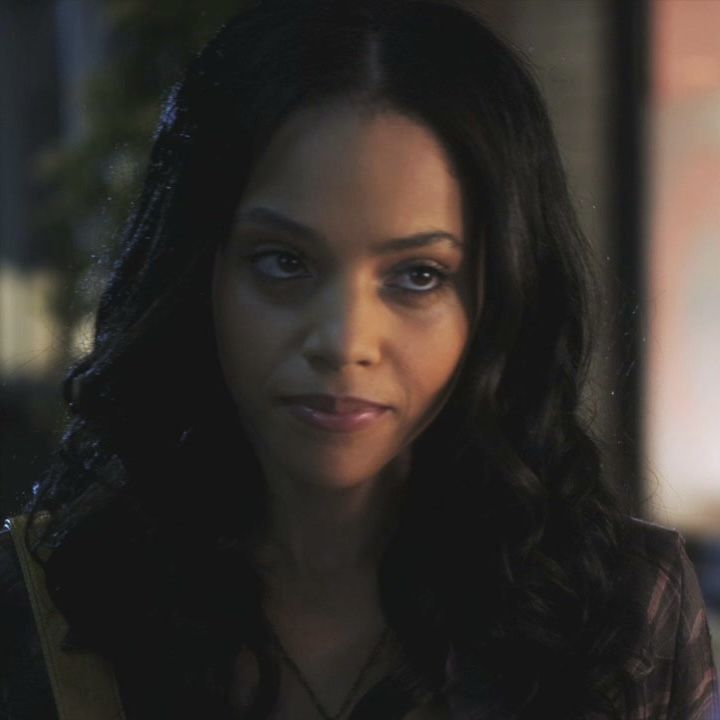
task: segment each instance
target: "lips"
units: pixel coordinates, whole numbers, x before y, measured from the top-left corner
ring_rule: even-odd
[[[361,413],[374,410],[387,409],[389,406],[353,396],[337,396],[322,394],[305,394],[284,397],[280,400],[286,404],[303,405],[323,412],[341,415]]]
[[[290,414],[306,428],[312,428],[314,432],[320,432],[327,438],[327,433],[347,435],[369,430],[379,425],[390,409],[389,407],[363,398],[347,396],[336,396],[321,394],[304,394],[280,398]]]

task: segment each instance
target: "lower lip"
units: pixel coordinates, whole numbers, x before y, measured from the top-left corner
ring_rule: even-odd
[[[351,432],[367,428],[379,420],[386,412],[388,408],[374,408],[352,413],[345,413],[341,414],[325,412],[299,404],[291,404],[287,406],[291,414],[313,427],[335,432]]]

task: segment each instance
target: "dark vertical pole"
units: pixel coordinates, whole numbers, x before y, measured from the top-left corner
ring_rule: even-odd
[[[47,189],[36,176],[37,152],[57,138],[59,119],[58,115],[57,50],[55,39],[55,0],[35,0],[31,2],[0,0],[0,265],[18,273],[19,277],[39,271],[52,269],[53,246],[38,220],[38,209],[47,199]],[[44,470],[51,455],[52,443],[49,433],[53,404],[59,407],[58,389],[46,379],[5,371],[0,377],[0,519],[19,512],[32,487]],[[12,309],[13,319],[7,329],[12,335],[21,333],[25,318]]]
[[[616,434],[619,464],[625,476],[620,480],[630,483],[629,492],[633,512],[641,514],[643,464],[642,435],[643,372],[644,366],[645,230],[646,185],[645,181],[646,139],[645,109],[648,95],[649,61],[649,16],[652,0],[612,0],[613,45],[612,50],[613,65],[611,69],[614,88],[615,106],[611,124],[610,146],[614,157],[613,170],[610,174],[613,215],[611,243],[615,252],[619,316],[616,322],[619,340],[616,350],[617,383],[615,387],[620,425]]]

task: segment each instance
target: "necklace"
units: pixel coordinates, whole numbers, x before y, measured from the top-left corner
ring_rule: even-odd
[[[320,701],[296,663],[290,657],[273,628],[270,628],[271,635],[283,660],[294,674],[307,693],[323,720],[340,720],[344,715],[362,682],[379,655],[381,650],[389,636],[389,628],[385,627],[379,640],[374,647],[359,672],[339,710],[334,714],[328,711]]]

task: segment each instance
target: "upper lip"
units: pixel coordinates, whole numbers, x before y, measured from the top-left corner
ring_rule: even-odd
[[[318,410],[340,414],[346,414],[360,412],[375,409],[384,409],[390,407],[389,406],[362,398],[348,395],[336,395],[312,393],[298,395],[286,396],[280,399],[286,403],[297,404],[301,404]]]

